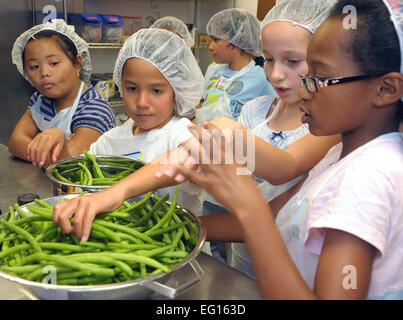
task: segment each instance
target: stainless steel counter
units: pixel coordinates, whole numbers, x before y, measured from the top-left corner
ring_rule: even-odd
[[[196,258],[204,272],[204,276],[200,282],[190,289],[176,298],[179,300],[227,300],[252,300],[261,299],[256,282],[238,271],[216,260],[205,253],[202,253]],[[9,206],[13,205],[17,200],[17,196],[24,193],[36,193],[42,198],[53,197],[52,185],[43,171],[27,162],[11,157],[6,146],[0,143],[0,207],[3,212],[7,212]],[[38,299],[35,296],[21,289],[16,285],[6,280],[0,279],[0,300],[33,299]],[[169,299],[161,295],[155,293],[150,299],[160,300]]]

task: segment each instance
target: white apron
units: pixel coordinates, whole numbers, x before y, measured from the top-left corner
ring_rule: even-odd
[[[36,102],[30,108],[32,116],[37,126],[42,132],[49,129],[53,128],[57,128],[63,131],[65,134],[66,140],[72,133],[70,127],[73,116],[78,106],[78,105],[84,85],[84,81],[81,81],[81,84],[74,102],[73,105],[60,111],[56,115],[53,119],[49,121],[45,119],[44,115],[40,113],[40,108],[42,104],[42,99],[38,98]]]
[[[240,77],[250,71],[256,64],[254,60],[251,60],[250,63],[237,72],[229,79],[223,84],[223,93],[220,97],[216,96],[215,99],[209,98],[205,103],[205,105],[198,109],[196,109],[196,125],[201,126],[203,121],[210,121],[218,117],[222,117],[223,116],[227,117],[232,118],[232,112],[230,106],[230,100],[226,92],[226,91],[236,79]],[[213,71],[214,72],[223,67],[220,63]],[[223,75],[218,82],[223,81],[224,77]]]

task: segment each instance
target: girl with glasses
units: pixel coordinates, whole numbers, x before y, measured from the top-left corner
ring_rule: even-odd
[[[222,230],[221,238],[246,242],[263,298],[288,299],[403,299],[403,134],[398,132],[399,121],[403,119],[403,77],[402,73],[403,41],[403,0],[339,0],[328,18],[313,35],[308,48],[307,58],[309,78],[302,77],[304,87],[301,91],[303,122],[308,124],[310,132],[318,137],[341,134],[342,142],[331,148],[325,157],[310,172],[308,177],[295,195],[282,207],[278,197],[268,205],[250,175],[236,175],[236,165],[202,165],[197,172],[182,166],[178,171],[190,180],[202,186],[232,212],[216,218],[202,217],[209,236],[219,220],[228,227]],[[344,9],[347,5],[354,6],[357,13],[357,28],[350,29],[343,26]],[[335,81],[325,79],[351,79],[355,81]],[[207,124],[204,129],[214,129],[213,124]],[[203,143],[211,144],[204,134]],[[203,129],[192,129],[200,134]],[[309,83],[311,77],[316,85]],[[217,139],[213,133],[210,139]]]

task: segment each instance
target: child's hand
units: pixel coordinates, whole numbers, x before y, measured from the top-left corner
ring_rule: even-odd
[[[170,151],[162,156],[153,161],[153,163],[159,163],[160,167],[155,175],[158,179],[164,176],[174,178],[177,183],[182,183],[185,181],[185,177],[178,172],[178,167],[183,166],[191,170],[199,170],[200,166],[191,156],[193,148],[199,148],[199,144],[196,137],[192,137],[184,143],[179,147],[175,149]],[[196,152],[200,152],[197,149]]]
[[[28,145],[27,150],[27,157],[33,164],[43,168],[46,164],[50,164],[46,162],[54,163],[57,162],[58,157],[64,146],[65,141],[65,135],[63,131],[57,128],[53,128],[44,131],[36,135],[33,139]]]
[[[233,157],[233,149],[231,146],[232,138],[230,142],[215,125],[210,123],[204,124],[203,128],[193,127],[190,129],[197,141],[199,147],[193,146],[193,151],[191,155],[194,161],[196,156],[201,161],[197,170],[184,166],[177,166],[176,170],[181,174],[192,182],[198,184],[211,194],[218,201],[225,207],[231,211],[234,212],[243,208],[247,209],[253,201],[261,202],[262,196],[255,182],[250,175],[239,174],[246,171],[238,170],[243,166],[239,166],[236,162],[236,157]],[[194,150],[199,150],[199,154],[195,154]],[[230,152],[232,156],[228,157]]]
[[[112,194],[107,190],[98,192],[83,196],[78,196],[68,201],[58,203],[54,207],[53,221],[62,229],[62,231],[68,234],[74,232],[80,241],[87,241],[90,235],[93,220],[94,220],[97,214],[114,210],[121,204],[116,196]],[[72,223],[69,219],[74,218]]]

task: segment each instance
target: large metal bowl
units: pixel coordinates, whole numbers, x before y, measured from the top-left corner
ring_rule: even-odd
[[[81,193],[85,191],[92,192],[97,192],[105,189],[109,187],[109,185],[97,185],[93,186],[68,183],[60,180],[53,176],[52,171],[56,168],[61,165],[73,165],[78,162],[87,159],[84,155],[63,160],[53,164],[49,166],[46,170],[46,174],[48,178],[52,181],[53,191],[53,195],[55,196],[71,194],[77,194]],[[102,164],[102,161],[106,160],[109,161],[117,161],[115,162],[123,161],[132,163],[135,170],[141,168],[145,163],[139,160],[124,156],[104,155],[96,155],[96,159],[99,160],[99,165],[102,169],[107,170],[126,169],[130,168],[118,164],[114,165],[106,164]],[[63,173],[74,170],[78,170],[80,167],[77,165],[76,167],[70,168],[61,171],[59,172]]]
[[[44,299],[58,300],[77,299],[99,300],[108,299],[149,299],[154,292],[161,294],[169,298],[174,298],[195,285],[203,278],[203,271],[197,261],[196,258],[202,249],[206,238],[206,231],[199,218],[189,211],[184,210],[197,225],[199,232],[199,239],[193,251],[180,263],[171,267],[171,272],[167,274],[163,273],[135,280],[118,283],[99,285],[58,285],[29,281],[0,271],[0,277],[17,284],[38,297]],[[48,198],[42,200],[49,204],[54,205],[64,199],[76,198],[77,194],[73,195],[67,195]],[[30,214],[25,205],[20,207],[25,211]],[[0,216],[0,219],[4,219],[8,214],[8,212]],[[127,201],[138,200],[138,198]]]

